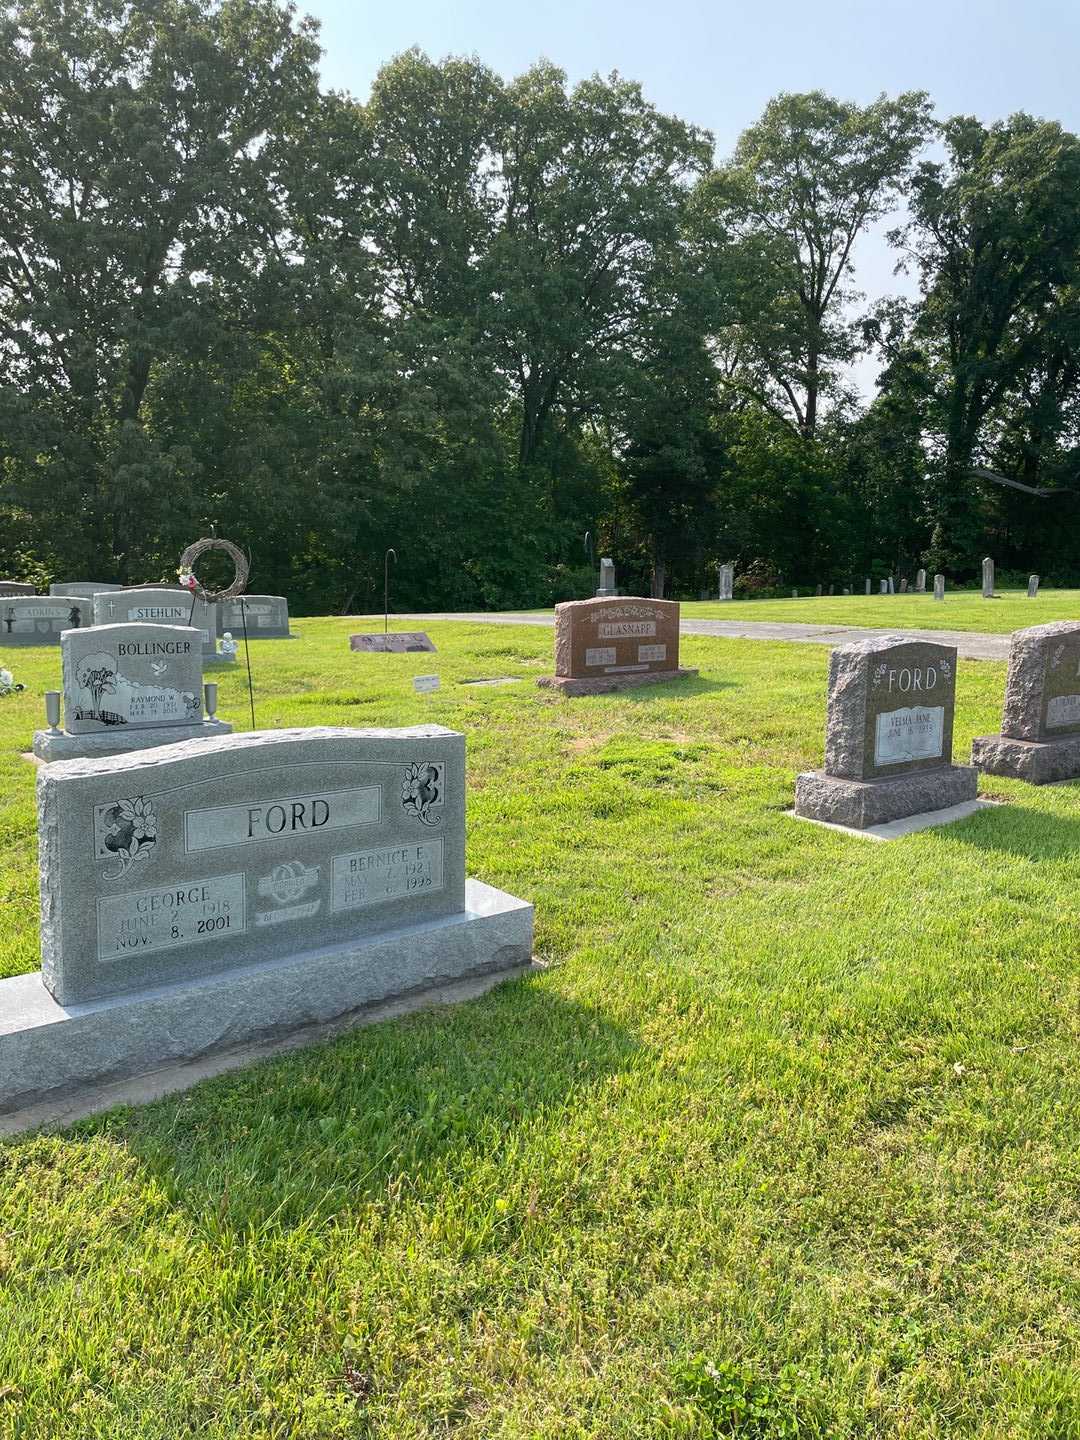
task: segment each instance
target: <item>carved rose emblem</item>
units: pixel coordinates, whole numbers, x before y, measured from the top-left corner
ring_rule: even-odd
[[[402,805],[406,813],[427,826],[437,826],[442,820],[442,815],[431,816],[429,812],[435,807],[441,807],[443,799],[443,765],[421,762],[407,767],[402,784]]]
[[[121,876],[137,862],[148,860],[157,839],[156,818],[152,802],[142,797],[117,801],[105,811],[106,828],[103,843],[104,849],[116,855],[119,865],[117,869],[105,872],[105,878],[115,879]]]

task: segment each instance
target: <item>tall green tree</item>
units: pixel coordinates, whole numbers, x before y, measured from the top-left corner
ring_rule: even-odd
[[[1029,390],[1026,412],[1029,430],[1054,419],[1075,384],[1075,330],[1072,295],[1080,260],[1080,141],[1057,124],[1021,114],[988,127],[969,117],[955,117],[941,128],[946,160],[921,164],[912,177],[909,196],[910,222],[894,236],[919,274],[923,296],[909,338],[926,356],[932,432],[937,444],[932,518],[954,555],[970,559],[976,535],[976,490],[970,472],[973,460],[989,453],[995,416]]]
[[[843,393],[845,369],[859,349],[859,330],[851,313],[854,246],[859,235],[895,206],[913,159],[929,132],[929,103],[924,93],[914,91],[859,107],[816,92],[780,95],[769,103],[760,121],[742,133],[731,162],[713,175],[698,200],[711,229],[724,304],[718,316],[719,338],[726,350],[740,354],[728,382],[747,389],[766,410],[794,425],[806,438],[815,435],[823,399]]]
[[[86,0],[79,4],[21,0],[0,16],[0,441],[10,501],[34,510],[56,566],[140,580],[152,555],[190,530],[205,511],[190,445],[161,443],[148,419],[150,398],[174,358],[187,363],[241,331],[256,329],[281,297],[281,213],[269,143],[286,120],[308,111],[317,93],[314,27],[270,0]]]

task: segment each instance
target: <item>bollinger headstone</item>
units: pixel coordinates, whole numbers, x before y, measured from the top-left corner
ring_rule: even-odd
[[[61,582],[51,584],[49,588],[49,596],[71,596],[86,600],[92,601],[95,594],[119,590],[125,587],[118,584],[99,582]]]
[[[733,597],[734,565],[730,563],[726,563],[719,566],[719,579],[718,600],[723,601],[731,601]]]
[[[615,570],[613,560],[609,558],[602,558],[600,562],[600,583],[596,593],[596,597],[608,597],[617,595],[615,583]]]
[[[434,725],[397,730],[308,729],[249,733],[101,760],[67,761],[40,767],[38,782],[42,971],[0,981],[0,1112],[73,1088],[147,1070],[357,1012],[373,1004],[462,978],[511,971],[530,962],[533,907],[465,877],[465,736]]]
[[[204,664],[217,659],[218,622],[215,607],[182,588],[141,586],[96,594],[92,602],[95,625],[126,623],[147,623],[171,625],[191,625],[199,632],[202,642]]]
[[[934,575],[934,599],[938,601],[943,601],[945,594],[945,576],[939,573]]]
[[[982,771],[1041,784],[1080,777],[1080,623],[1066,620],[1014,631],[1011,645],[1000,734],[975,738],[972,748],[972,763]]]
[[[862,829],[975,799],[978,773],[971,767],[951,764],[956,672],[956,647],[886,635],[833,649],[830,663],[824,769],[797,776],[795,814],[803,817]]]
[[[223,631],[229,631],[233,636],[244,635],[245,621],[248,639],[274,638],[289,638],[291,634],[287,599],[281,596],[246,595],[218,602],[219,619]]]
[[[1037,598],[1039,589],[1040,577],[1036,574],[1031,574],[1029,578],[1027,590],[1027,598]]]
[[[379,632],[350,635],[350,649],[357,652],[374,653],[391,653],[436,652],[436,647],[425,632],[401,632],[383,633]]]
[[[917,570],[915,585],[915,589],[917,593],[925,593],[927,572],[923,567]]]
[[[23,646],[57,644],[64,630],[89,626],[91,619],[90,603],[75,597],[12,596],[0,600],[0,645]]]
[[[630,597],[620,597],[568,602],[555,606],[555,677],[542,677],[537,684],[563,691],[567,695],[594,694],[697,674],[696,670],[679,668],[679,606],[678,602]]]
[[[36,588],[32,583],[3,580],[0,584],[0,597],[15,596],[32,596],[36,594]]]
[[[231,732],[231,725],[203,715],[203,663],[200,637],[190,627],[129,623],[66,631],[61,638],[64,714],[64,729],[39,731],[33,737],[33,754],[48,762],[91,756],[95,758],[197,738],[203,740]]]
[[[982,566],[982,598],[993,598],[995,581],[994,572],[994,563],[992,558],[988,556],[983,559]]]

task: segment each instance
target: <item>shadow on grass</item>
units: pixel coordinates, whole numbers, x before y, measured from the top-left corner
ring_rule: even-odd
[[[1010,797],[1001,805],[984,809],[961,823],[942,827],[934,833],[946,842],[986,851],[1013,855],[1039,862],[1073,859],[1080,849],[1080,820],[1025,808]]]
[[[189,1093],[99,1121],[158,1179],[172,1203],[212,1236],[316,1226],[379,1195],[443,1191],[455,1178],[522,1145],[522,1132],[540,1127],[578,1101],[582,1092],[629,1067],[639,1047],[636,1039],[591,1008],[554,995],[537,977],[507,983],[479,1000],[357,1030],[334,1041],[205,1082]]]

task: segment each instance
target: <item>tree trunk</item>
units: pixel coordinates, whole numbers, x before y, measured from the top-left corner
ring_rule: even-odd
[[[651,599],[663,599],[666,581],[666,561],[664,557],[654,550],[652,564],[650,590]]]

